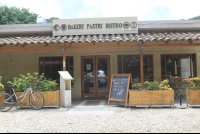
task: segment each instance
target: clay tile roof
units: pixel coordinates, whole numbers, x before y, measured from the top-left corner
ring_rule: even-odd
[[[48,36],[36,36],[16,37],[8,37],[0,38],[0,45],[6,45],[15,44],[13,45],[20,44],[20,45],[27,44],[44,44],[49,43],[47,44],[54,43],[77,43],[82,42],[82,43],[101,42],[116,42],[139,41],[179,41],[186,40],[184,41],[195,40],[200,40],[200,32],[186,32],[188,33],[182,32],[164,32],[162,33],[150,33],[130,34],[119,34],[105,35],[99,34],[101,35],[86,35],[66,36],[59,36],[55,37],[50,35]]]

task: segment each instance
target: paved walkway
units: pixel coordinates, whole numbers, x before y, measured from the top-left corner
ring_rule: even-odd
[[[72,101],[72,105],[73,106],[64,108],[60,107],[49,107],[45,106],[42,110],[52,110],[61,111],[65,111],[71,114],[110,114],[114,113],[123,112],[131,110],[138,110],[147,109],[151,109],[151,106],[147,105],[133,106],[129,109],[129,105],[127,103],[127,108],[125,108],[125,102],[119,102],[119,104],[115,101],[110,101],[110,105],[108,107],[108,98],[83,98],[81,99],[73,99]],[[153,104],[152,109],[186,109],[187,107],[186,100],[184,99],[182,99],[182,105],[180,105],[180,98],[179,100],[175,100],[175,104],[174,107],[169,105],[154,105]],[[18,110],[33,110],[29,107],[18,107],[17,111]],[[200,105],[195,105],[197,106],[193,106],[193,108],[200,108]],[[16,106],[15,105],[12,109],[12,110],[16,110]],[[190,104],[189,107],[190,108],[191,108]]]

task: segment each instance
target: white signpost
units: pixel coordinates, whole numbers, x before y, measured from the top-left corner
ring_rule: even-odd
[[[72,106],[72,102],[71,91],[71,80],[74,80],[71,76],[68,71],[58,71],[60,75],[60,103],[61,107],[67,107]]]

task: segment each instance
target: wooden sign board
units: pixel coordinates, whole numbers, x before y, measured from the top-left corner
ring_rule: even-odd
[[[125,108],[127,108],[128,94],[131,78],[131,74],[113,74],[111,79],[111,83],[109,96],[108,105],[109,106],[111,100],[114,101],[120,102],[119,101],[125,102]]]

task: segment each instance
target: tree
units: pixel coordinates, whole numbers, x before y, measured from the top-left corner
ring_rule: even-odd
[[[35,13],[31,13],[29,10],[30,9],[22,8],[22,9],[15,7],[10,7],[10,8],[7,6],[0,6],[0,23],[1,25],[8,24],[35,24],[38,16],[39,15]]]
[[[200,16],[195,16],[197,17],[190,18],[189,20],[200,20]]]
[[[60,19],[56,17],[52,17],[48,19],[47,18],[47,23],[53,23],[53,20],[56,19]]]

